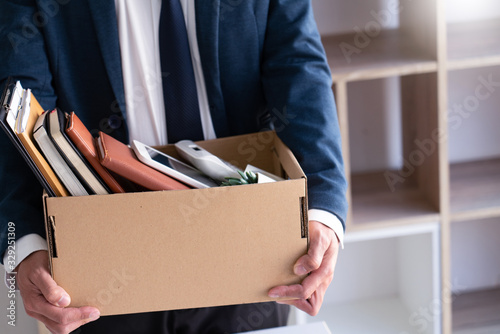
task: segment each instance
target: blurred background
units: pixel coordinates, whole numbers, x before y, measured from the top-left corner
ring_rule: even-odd
[[[345,157],[350,184],[351,215],[348,224],[345,249],[341,252],[335,278],[318,319],[326,320],[333,333],[500,333],[500,175],[500,34],[500,2],[491,0],[465,1],[413,0],[312,0],[316,17],[332,70],[339,117],[343,134]],[[298,313],[296,319],[301,323],[315,320]]]

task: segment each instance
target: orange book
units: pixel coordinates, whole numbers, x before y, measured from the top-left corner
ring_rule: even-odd
[[[16,134],[30,156],[54,192],[56,196],[70,196],[64,185],[60,181],[46,160],[35,145],[33,137],[33,128],[38,118],[44,111],[32,93],[31,98],[31,103],[30,112],[26,127],[23,132],[19,133],[16,130]]]
[[[124,193],[125,191],[121,185],[117,181],[101,164],[99,161],[96,150],[94,146],[93,138],[91,134],[74,112],[72,112],[69,117],[68,123],[66,127],[65,132],[76,147],[85,158],[108,186],[114,193]]]

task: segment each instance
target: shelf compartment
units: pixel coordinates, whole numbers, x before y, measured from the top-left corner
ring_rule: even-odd
[[[474,333],[500,333],[500,260],[498,256],[500,249],[498,238],[500,234],[500,217],[486,219],[457,222],[451,224],[450,235],[450,248],[452,307],[452,315],[453,333],[469,334]]]
[[[439,248],[439,236],[437,222],[417,225],[389,228],[381,230],[375,235],[362,232],[347,233],[345,242],[346,246],[338,260],[335,277],[325,296],[320,312],[314,318],[303,314],[302,322],[325,321],[333,333],[371,333],[398,334],[406,332],[411,333],[440,333],[440,312],[432,312],[431,308],[439,306]],[[430,311],[433,317],[424,321],[418,312],[423,309]]]
[[[453,296],[453,333],[459,334],[484,333],[496,333],[500,332],[500,288],[470,292]]]
[[[379,227],[383,225],[412,224],[439,220],[439,213],[432,206],[413,182],[411,179],[406,179],[402,186],[398,187],[393,191],[388,184],[386,177],[386,173],[393,173],[397,176],[399,171],[389,171],[360,174],[351,175],[353,221],[349,228],[354,229],[368,228],[371,224]]]
[[[365,46],[357,44],[365,47],[358,47],[355,42],[356,33],[324,36],[322,39],[331,69],[334,82],[341,81],[352,81],[383,78],[394,76],[433,72],[437,71],[437,61],[423,54],[421,50],[411,43],[411,38],[407,38],[404,33],[397,29],[391,29],[389,30],[384,30],[378,35],[369,39]],[[348,53],[353,53],[350,57],[345,57],[342,47]]]
[[[495,20],[465,22],[448,24],[447,29],[447,41],[448,69],[452,70],[499,65],[500,65],[500,36],[498,32],[500,28],[500,19],[493,19]]]
[[[349,122],[348,137],[350,156],[350,177],[351,215],[347,222],[347,230],[369,229],[400,224],[412,224],[439,220],[440,205],[440,179],[439,156],[442,155],[441,142],[436,136],[438,124],[437,76],[434,72],[400,77],[395,80],[380,79],[363,82],[352,82],[348,84],[348,109],[347,115],[353,120]],[[402,92],[395,103],[386,101],[393,98],[395,94],[387,95],[383,88]],[[377,113],[369,112],[373,110],[382,110]]]
[[[450,208],[452,221],[462,221],[466,220],[493,217],[500,217],[500,158],[487,160],[459,163],[450,165]]]

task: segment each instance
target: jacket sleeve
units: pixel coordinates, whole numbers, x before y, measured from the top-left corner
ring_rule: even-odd
[[[55,106],[56,98],[51,84],[52,78],[43,38],[43,27],[45,20],[50,20],[51,16],[33,1],[25,0],[12,1],[0,0],[0,89],[4,90],[7,77],[11,76],[16,80],[20,80],[23,87],[31,88],[37,99],[45,109]],[[27,234],[35,233],[45,237],[42,203],[42,188],[31,171],[5,134],[0,130],[0,255],[7,249],[7,240],[14,236],[16,240]],[[14,235],[8,233],[9,221],[15,225]]]
[[[271,0],[269,9],[262,64],[262,74],[265,96],[277,134],[294,153],[307,176],[308,180],[309,208],[325,210],[334,214],[345,224],[347,209],[346,193],[347,183],[345,178],[341,147],[341,139],[332,87],[331,76],[314,18],[310,1],[282,0]]]

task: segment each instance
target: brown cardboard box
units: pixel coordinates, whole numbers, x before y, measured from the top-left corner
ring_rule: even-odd
[[[306,178],[292,153],[272,131],[254,134],[199,142],[200,146],[242,168],[249,164],[291,179],[274,183],[200,189],[57,198],[44,197],[47,237],[49,248],[51,271],[54,278],[72,297],[72,306],[92,305],[98,307],[103,315],[131,313],[268,301],[267,291],[277,285],[299,283],[303,277],[293,275],[293,263],[307,251],[307,211]],[[173,146],[166,146],[161,149],[176,156]]]

